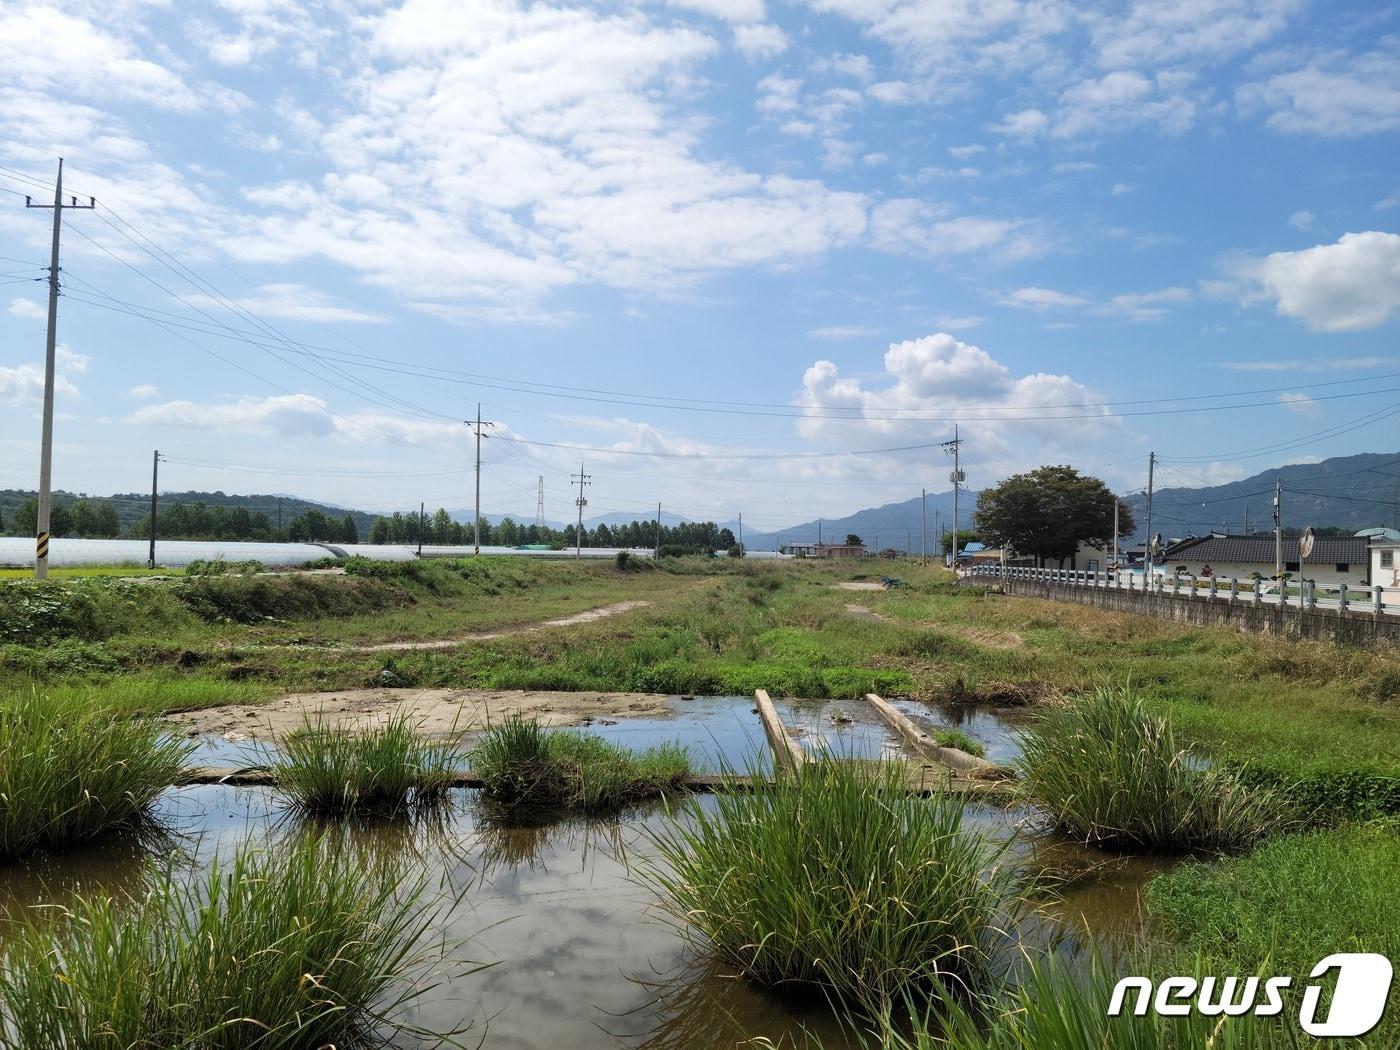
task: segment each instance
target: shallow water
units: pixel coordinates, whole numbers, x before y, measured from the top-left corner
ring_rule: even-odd
[[[905,699],[889,700],[895,708],[925,729],[956,728],[985,745],[987,760],[1002,765],[1009,765],[1021,754],[1016,734],[1026,723],[1028,715],[1017,708],[988,708]]]
[[[437,820],[341,824],[368,858],[412,852],[414,867],[458,902],[445,914],[440,933],[461,946],[453,956],[496,965],[482,972],[459,975],[417,1002],[409,1019],[425,1028],[443,1030],[473,1024],[464,1043],[517,1050],[620,1047],[732,1048],[755,1036],[801,1041],[805,1025],[831,1050],[855,1045],[819,1005],[796,1006],[760,992],[699,957],[656,907],[651,890],[637,881],[636,870],[652,854],[647,832],[658,825],[660,807],[635,810],[612,820],[584,820],[551,812],[502,811],[473,791],[457,791]],[[4,939],[4,913],[43,903],[66,903],[78,892],[140,893],[158,864],[174,862],[192,875],[245,839],[275,839],[303,833],[307,824],[290,814],[270,788],[199,786],[167,791],[156,808],[165,835],[120,836],[62,855],[0,865],[0,946]],[[1014,839],[1011,855],[1025,871],[1068,878],[1059,897],[1047,897],[1040,917],[1022,932],[1031,943],[1062,941],[1062,951],[1127,944],[1143,928],[1142,887],[1170,862],[1096,851],[1041,830],[1030,810],[977,803],[965,809],[965,824],[995,840]],[[755,755],[769,758],[759,721],[748,698],[677,698],[663,717],[594,722],[583,729],[634,748],[675,740],[691,749],[698,768],[749,767]],[[780,716],[809,750],[821,747],[855,758],[902,757],[898,740],[868,705],[855,701],[776,701]],[[929,724],[955,725],[986,743],[994,762],[1012,758],[1014,714],[941,708],[904,701],[900,710]],[[257,760],[248,741],[205,740],[194,762],[245,766]]]

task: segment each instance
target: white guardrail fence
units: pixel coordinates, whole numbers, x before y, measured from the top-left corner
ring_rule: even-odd
[[[1273,604],[1309,610],[1323,608],[1394,616],[1400,614],[1400,590],[1380,586],[1351,588],[1344,584],[1331,588],[1320,588],[1310,580],[1287,584],[1281,589],[1271,580],[1206,577],[1153,572],[1149,581],[1141,572],[1094,572],[1078,570],[1021,567],[987,564],[972,566],[961,571],[963,577],[996,580],[1002,579],[1104,589],[1133,593],[1206,599],[1214,601],[1251,602],[1256,605]]]

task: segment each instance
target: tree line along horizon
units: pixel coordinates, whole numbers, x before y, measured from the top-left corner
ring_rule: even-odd
[[[1118,535],[1125,539],[1136,530],[1131,504],[1115,495],[1105,482],[1067,465],[1050,465],[1012,476],[978,494],[972,528],[957,530],[956,544],[959,552],[972,542],[1010,549],[1043,565],[1072,558],[1081,544],[1107,548],[1113,541],[1115,503],[1118,510]],[[157,538],[185,540],[462,546],[474,543],[473,524],[454,519],[444,507],[421,517],[418,510],[373,516],[360,512],[331,512],[315,506],[306,507],[279,526],[267,512],[243,506],[175,499],[157,509]],[[94,497],[55,493],[49,532],[54,537],[149,539],[150,505],[136,512],[137,496]],[[655,520],[635,520],[625,524],[601,524],[583,530],[583,546],[647,549],[658,545],[662,553],[702,553],[738,550],[734,533],[711,522],[687,522],[661,526],[659,538]],[[564,549],[578,543],[572,522],[562,529],[518,522],[508,516],[494,524],[483,517],[479,523],[481,544],[498,546],[541,545]],[[8,514],[0,503],[0,534],[34,535],[37,528],[37,498],[11,490],[0,494],[10,498]],[[943,554],[951,553],[955,541],[949,529],[937,539]],[[1315,530],[1319,535],[1350,534],[1345,528],[1322,526]],[[211,499],[236,500],[254,497],[228,497],[220,492],[207,494]],[[862,543],[860,536],[851,532],[846,543]]]

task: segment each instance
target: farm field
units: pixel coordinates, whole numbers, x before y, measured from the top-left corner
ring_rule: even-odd
[[[195,1047],[241,1011],[266,1019],[269,1046],[296,1046],[315,1003],[208,994],[176,913],[236,930],[240,907],[281,908],[283,892],[339,903],[323,921],[350,936],[352,914],[398,934],[374,945],[383,983],[326,971],[348,1004],[342,1029],[320,1016],[317,1038],[427,1047],[444,1035],[493,1047],[803,1045],[1080,1046],[1020,999],[1061,999],[1083,1033],[1101,1031],[1115,973],[1290,974],[1300,988],[1313,961],[1332,951],[1400,952],[1400,926],[1391,915],[1400,809],[1400,654],[1258,637],[1000,595],[910,562],[750,563],[680,557],[627,565],[482,558],[383,565],[351,560],[341,573],[203,574],[153,581],[102,577],[0,585],[0,1040],[65,1022],[84,983],[46,984],[39,961],[57,946],[78,961],[100,935],[130,951],[131,973],[175,1002],[202,996],[225,1007],[171,1018],[168,1045]],[[994,792],[964,795],[938,760],[894,731],[865,699],[876,693],[941,745],[981,759]],[[793,770],[774,760],[753,696],[764,690],[803,759]],[[259,785],[181,784],[180,766],[268,770]],[[1199,1030],[1124,1018],[1146,1045],[1199,1046]],[[1290,1045],[1288,1025],[1238,1019],[1239,1046]],[[235,888],[272,871],[303,872],[268,897],[239,901]],[[109,909],[139,898],[143,921],[122,934]],[[1391,1046],[1400,1030],[1389,1015],[1365,1045]],[[862,921],[854,923],[837,902],[866,894]],[[453,772],[470,768],[479,786],[454,787]],[[222,871],[234,896],[207,898]],[[1082,785],[1109,783],[1102,801]]]

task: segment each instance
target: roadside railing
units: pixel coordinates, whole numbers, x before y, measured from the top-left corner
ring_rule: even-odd
[[[1162,572],[1142,573],[1080,570],[982,564],[971,566],[962,573],[968,578],[1023,581],[1214,601],[1278,604],[1306,609],[1330,608],[1386,615],[1400,615],[1400,591],[1377,585],[1369,587],[1349,587],[1345,584],[1320,589],[1315,582],[1305,581],[1280,587],[1268,580],[1208,577]]]

